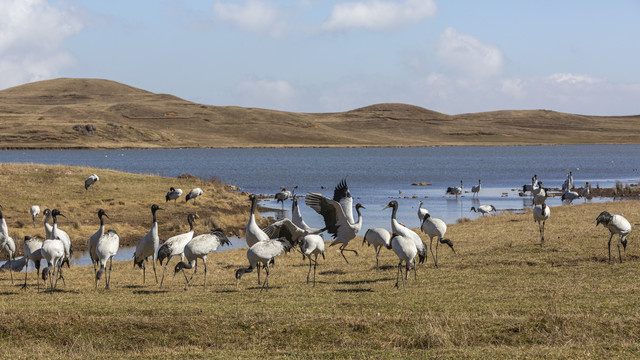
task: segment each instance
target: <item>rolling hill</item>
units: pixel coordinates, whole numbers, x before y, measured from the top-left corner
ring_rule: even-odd
[[[453,115],[449,115],[406,104],[378,104],[340,113],[299,113],[227,106],[215,106],[193,103],[171,95],[153,93],[109,80],[63,78],[30,83],[0,91],[0,149],[110,148],[246,147],[374,146],[492,145],[615,143],[640,143],[640,115],[621,117],[603,117],[568,114],[545,110],[505,111]]]

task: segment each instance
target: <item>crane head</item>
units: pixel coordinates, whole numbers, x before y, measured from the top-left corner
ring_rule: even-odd
[[[613,217],[614,216],[610,213],[606,211],[604,211],[600,213],[596,220],[596,226],[597,226],[601,223],[603,223],[603,225],[607,225],[612,221]]]
[[[384,210],[391,207],[392,208],[396,208],[398,205],[397,201],[393,200],[389,202],[387,206],[382,209],[383,210]]]

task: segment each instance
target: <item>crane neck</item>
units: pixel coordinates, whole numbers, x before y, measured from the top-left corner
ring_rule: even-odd
[[[360,211],[360,207],[356,207],[356,212],[358,216],[358,219],[357,223],[360,224],[362,223],[362,216]]]

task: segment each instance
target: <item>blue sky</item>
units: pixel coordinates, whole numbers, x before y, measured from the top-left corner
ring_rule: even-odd
[[[0,25],[0,89],[35,81],[60,77],[105,78],[158,93],[167,93],[207,105],[231,105],[303,112],[329,112],[344,111],[376,103],[402,102],[449,114],[512,109],[543,109],[582,114],[605,115],[640,115],[640,1],[548,1],[376,0],[342,1],[298,0],[287,1],[255,0],[132,1],[30,0],[0,0],[0,9],[5,16]]]

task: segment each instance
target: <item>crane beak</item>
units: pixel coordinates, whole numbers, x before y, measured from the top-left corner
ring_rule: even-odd
[[[381,210],[384,210],[390,207],[388,204],[387,206],[386,206]]]
[[[104,216],[107,216],[105,217],[110,218],[105,212]]]

